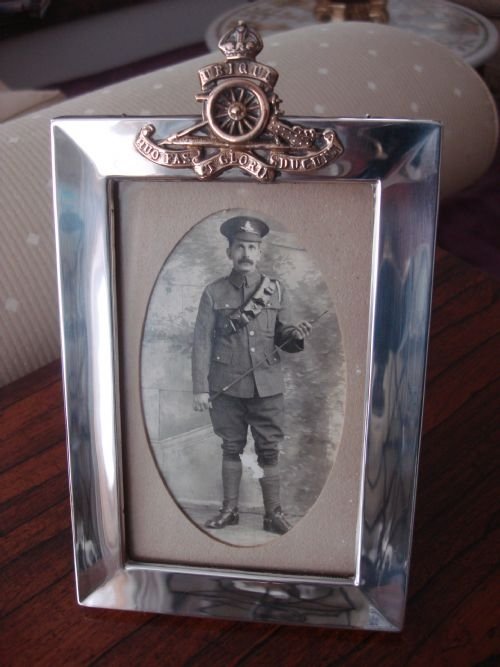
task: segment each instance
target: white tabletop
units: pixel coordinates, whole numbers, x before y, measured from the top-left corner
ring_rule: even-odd
[[[484,63],[496,50],[498,43],[498,34],[494,25],[483,16],[462,6],[443,0],[389,0],[388,9],[390,17],[389,25],[408,30],[414,33],[431,39],[447,47],[471,66],[475,67]],[[208,47],[214,51],[222,34],[232,27],[237,20],[244,20],[253,24],[263,37],[276,33],[318,23],[313,13],[315,0],[259,0],[255,3],[240,5],[219,16],[208,28],[205,37]]]

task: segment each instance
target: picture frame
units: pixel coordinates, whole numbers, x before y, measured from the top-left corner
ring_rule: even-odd
[[[333,125],[344,149],[339,160],[311,173],[279,173],[274,184],[250,183],[248,175],[227,171],[213,183],[202,183],[188,170],[176,170],[143,158],[133,146],[147,119],[137,117],[112,118],[63,118],[52,121],[54,198],[65,403],[77,597],[83,606],[200,616],[390,631],[402,629],[408,580],[424,390],[439,182],[440,124],[432,122],[389,119],[342,119],[292,118],[294,124],[324,132]],[[263,210],[266,198],[284,208],[292,192],[309,213],[304,239],[324,269],[335,257],[345,260],[343,292],[347,303],[358,300],[366,322],[342,333],[358,342],[358,358],[349,372],[361,379],[361,399],[351,400],[348,389],[342,449],[355,452],[350,477],[357,495],[346,532],[352,553],[352,572],[329,562],[338,525],[348,510],[334,514],[330,495],[314,520],[305,517],[297,524],[307,526],[307,538],[290,542],[295,550],[306,543],[307,549],[295,564],[282,559],[247,561],[244,551],[258,552],[261,547],[240,548],[220,543],[193,527],[173,502],[168,513],[176,518],[162,544],[143,554],[142,535],[157,533],[157,519],[134,485],[145,483],[136,464],[152,453],[142,446],[138,460],[130,442],[136,442],[136,428],[146,431],[139,387],[140,349],[125,321],[139,320],[139,335],[143,336],[144,304],[138,308],[133,294],[138,268],[148,263],[148,249],[158,244],[158,225],[147,231],[149,193],[166,191],[168,207],[160,196],[157,208],[166,213],[161,239],[170,238],[170,250],[163,250],[164,260],[192,226],[219,208],[212,202],[228,200],[236,209]],[[347,221],[360,192],[370,211],[369,224],[348,224],[336,235],[330,212]],[[147,118],[161,136],[171,136],[198,120],[193,117]],[[176,528],[184,522],[207,546],[196,559],[189,540]],[[369,254],[346,258],[342,248],[357,248],[362,238]],[[359,436],[346,443],[351,423],[356,422]],[[182,229],[174,224],[181,211],[189,220]],[[133,202],[140,214],[123,223]],[[174,556],[161,551],[175,542]],[[151,283],[143,290],[149,299]],[[325,268],[328,287],[333,282]],[[312,561],[311,568],[296,565]],[[136,231],[127,237],[125,227]],[[365,281],[356,278],[358,268]]]

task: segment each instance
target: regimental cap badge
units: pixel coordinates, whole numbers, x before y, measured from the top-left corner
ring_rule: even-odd
[[[247,220],[244,225],[241,226],[240,229],[247,232],[256,234],[258,233],[256,229],[252,226],[252,224],[250,220]]]
[[[254,217],[250,218],[246,216],[235,216],[224,221],[220,227],[220,231],[231,243],[235,240],[247,241],[260,243],[263,237],[267,235],[269,231],[269,227],[266,223],[259,219]]]
[[[226,57],[225,61],[205,66],[198,71],[201,89],[195,99],[203,104],[202,117],[191,126],[163,139],[154,139],[155,127],[151,124],[144,125],[135,141],[135,148],[148,160],[168,168],[192,168],[201,180],[212,178],[229,169],[237,168],[261,181],[272,181],[279,172],[307,172],[317,170],[338,158],[344,150],[333,128],[319,131],[312,128],[289,124],[283,116],[280,106],[281,101],[274,90],[279,73],[270,66],[256,61],[255,56],[264,48],[260,35],[240,21],[236,27],[226,33],[219,42],[219,47]]]

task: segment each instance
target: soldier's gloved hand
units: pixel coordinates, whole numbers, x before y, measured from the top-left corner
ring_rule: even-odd
[[[310,322],[304,320],[295,325],[295,329],[292,335],[296,340],[302,340],[308,336],[309,336],[312,330],[312,326]]]
[[[209,393],[199,393],[193,395],[193,409],[196,411],[203,411],[210,408],[209,402],[210,398]]]

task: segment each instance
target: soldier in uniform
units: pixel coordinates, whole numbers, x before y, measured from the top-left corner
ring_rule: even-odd
[[[262,239],[269,231],[268,225],[255,217],[237,216],[224,221],[219,231],[228,239],[227,255],[233,266],[231,273],[207,286],[202,294],[195,326],[192,359],[193,389],[193,406],[196,411],[209,410],[214,431],[222,440],[222,466],[223,502],[218,514],[205,523],[207,528],[218,529],[239,523],[238,500],[242,470],[241,455],[245,447],[249,426],[253,435],[258,462],[262,470],[261,484],[265,513],[263,523],[264,530],[280,534],[286,533],[291,527],[282,510],[280,502],[279,446],[283,438],[284,406],[284,384],[278,347],[293,354],[304,349],[304,340],[311,332],[311,324],[306,321],[291,325],[289,303],[286,291],[279,281],[265,276],[258,271]]]

